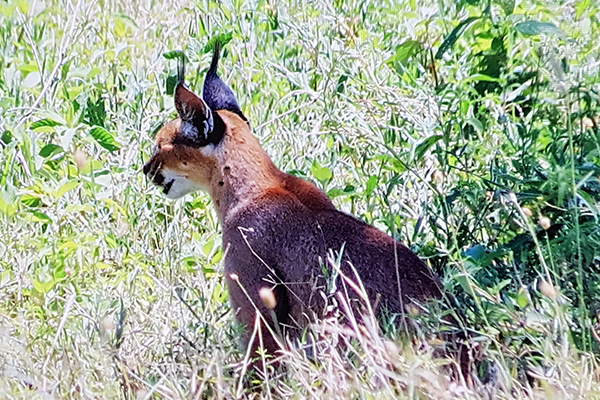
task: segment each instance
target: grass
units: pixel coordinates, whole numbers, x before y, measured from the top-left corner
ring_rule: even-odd
[[[600,398],[598,304],[600,296],[598,204],[600,200],[599,11],[595,1],[360,1],[150,2],[39,0],[0,2],[0,392],[3,398],[230,398],[242,395],[269,398],[508,398]],[[282,357],[288,368],[264,381],[262,394],[244,392],[238,329],[233,323],[222,274],[219,224],[206,193],[173,202],[166,199],[141,175],[142,164],[149,158],[156,129],[173,115],[172,86],[177,66],[164,53],[183,48],[188,58],[188,81],[198,91],[211,57],[204,47],[216,35],[229,42],[219,70],[236,94],[262,145],[282,170],[316,181],[340,208],[400,238],[431,264],[455,298],[482,359],[471,387],[448,377],[448,360],[439,354],[434,336],[444,328],[433,318],[417,317],[419,332],[411,342],[391,332],[381,333],[374,322],[362,328],[327,321],[314,328],[317,360],[291,345]]]

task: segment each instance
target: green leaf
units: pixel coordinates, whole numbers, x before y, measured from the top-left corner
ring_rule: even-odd
[[[126,27],[124,21],[120,18],[115,16],[114,21],[114,31],[117,37],[124,37],[126,34]]]
[[[53,272],[53,276],[54,280],[58,281],[64,279],[66,276],[65,270],[63,264],[59,264],[54,270]]]
[[[202,251],[204,255],[208,257],[212,251],[214,247],[214,239],[210,239],[212,240],[208,240],[204,245]]]
[[[0,273],[0,286],[4,286],[9,282],[12,280],[12,271],[8,269],[6,269]]]
[[[41,203],[39,195],[30,194],[26,194],[22,196],[21,195],[20,202],[23,204],[29,207],[38,207]]]
[[[63,150],[62,147],[54,144],[48,144],[41,149],[39,153],[40,156],[46,158],[64,151]]]
[[[346,195],[348,194],[342,189],[340,188],[333,188],[327,192],[327,195],[329,198],[333,198]]]
[[[0,140],[5,144],[7,145],[11,143],[12,141],[13,136],[9,130],[5,130],[0,136]]]
[[[504,82],[500,78],[496,78],[483,74],[474,74],[465,78],[461,81],[464,85],[464,83],[469,83],[474,81],[479,82],[495,82],[500,83]]]
[[[180,50],[174,50],[167,52],[163,53],[163,57],[168,60],[176,59],[180,59],[184,56],[184,52]]]
[[[121,148],[121,144],[117,142],[113,136],[103,128],[96,126],[91,129],[89,133],[96,141],[99,145],[108,150],[112,152],[117,150]]]
[[[318,181],[323,183],[331,180],[333,176],[332,172],[329,168],[325,167],[322,167],[315,161],[311,167],[310,170],[311,173]]]
[[[528,36],[536,36],[542,34],[552,34],[564,38],[566,37],[565,33],[559,28],[553,24],[549,22],[525,21],[526,22],[521,22],[515,25],[515,29],[521,33]]]
[[[352,185],[348,184],[343,188],[344,193],[348,194],[352,194],[356,193],[356,187]]]
[[[394,157],[384,154],[379,154],[371,159],[375,161],[380,161],[385,168],[393,171],[400,174],[406,171],[406,167],[404,163],[396,157]]]
[[[349,76],[345,74],[343,74],[339,77],[336,88],[336,93],[341,93],[344,91],[346,84],[347,79],[348,81]]]
[[[25,76],[30,73],[35,71],[39,71],[37,65],[33,63],[28,63],[30,64],[24,64],[20,66],[19,65],[19,69],[23,74],[23,76]]]
[[[465,122],[472,126],[479,134],[483,133],[483,129],[484,129],[482,124],[478,119],[474,118],[468,118]]]
[[[198,264],[198,262],[194,256],[189,256],[184,258],[183,258],[180,263],[185,266],[187,271],[191,273],[195,271],[196,267]]]
[[[56,283],[53,278],[48,281],[42,282],[36,279],[33,279],[32,282],[34,289],[38,292],[42,294],[48,293],[55,285],[55,283]]]
[[[496,2],[502,8],[506,15],[510,15],[513,13],[515,5],[515,0],[495,0],[495,4]]]
[[[92,173],[93,171],[96,176],[104,167],[104,166],[100,161],[96,160],[88,160],[82,169],[80,170],[80,174],[85,175]]]
[[[5,194],[3,189],[2,194],[2,196],[0,196],[0,212],[1,212],[9,216],[14,215],[18,208],[18,204],[17,202],[7,203],[4,199]]]
[[[457,282],[458,282],[462,289],[466,292],[471,296],[474,297],[476,296],[475,292],[471,278],[468,274],[464,274],[462,273],[455,276],[456,283]]]
[[[592,196],[580,188],[578,191],[577,189],[577,196],[589,209],[593,214],[595,219],[597,220],[599,216],[599,211],[597,207],[596,202]]]
[[[83,114],[83,120],[87,125],[92,126],[96,125],[103,127],[105,126],[106,114],[104,99],[100,98],[95,101],[88,99],[85,111]]]
[[[61,125],[61,123],[48,118],[44,118],[46,119],[42,119],[35,122],[30,125],[30,129],[35,131],[36,130],[40,128],[49,127],[54,127],[60,125]]]
[[[365,192],[367,196],[370,196],[373,192],[376,187],[377,187],[378,183],[379,180],[377,176],[373,175],[371,176],[370,176],[366,184],[366,187]]]
[[[9,205],[15,202],[16,198],[17,198],[15,188],[9,183],[7,183],[2,190],[2,198],[7,205]]]
[[[417,54],[422,50],[422,46],[420,42],[413,40],[409,39],[404,42],[400,45],[396,47],[394,56],[391,57],[388,61],[396,62],[402,64],[409,60],[409,59]]]
[[[232,40],[232,36],[233,36],[231,32],[227,32],[229,33],[225,33],[214,36],[209,39],[203,50],[204,53],[209,53],[213,50],[215,43],[219,42],[220,48],[222,48]]]
[[[459,25],[453,29],[449,36],[445,39],[439,48],[435,56],[436,59],[441,59],[444,53],[451,49],[462,33],[475,21],[481,17],[470,17],[459,23]]]
[[[528,303],[528,299],[527,292],[524,288],[520,288],[517,293],[517,296],[516,300],[519,307],[524,308]]]
[[[31,89],[40,84],[41,80],[41,77],[39,72],[38,71],[34,71],[27,74],[27,77],[23,80],[21,84],[23,87]]]
[[[483,259],[487,257],[487,252],[485,247],[481,245],[477,244],[467,249],[462,254],[469,257],[478,264],[480,264]]]
[[[79,185],[79,181],[77,180],[70,180],[63,184],[56,192],[55,197],[58,198],[62,197],[65,194],[69,191],[75,188]]]
[[[221,284],[217,284],[214,289],[211,295],[211,301],[212,303],[223,304],[227,302],[228,300],[228,292]]]
[[[435,135],[427,138],[416,147],[415,152],[415,158],[418,159],[422,158],[423,155],[436,143],[441,139],[444,137],[441,135]]]
[[[592,0],[580,0],[575,6],[575,18],[576,20],[580,19],[583,14],[585,11],[589,11],[590,4]]]
[[[4,15],[7,19],[10,19],[13,15],[16,6],[15,4],[7,3],[0,3],[0,13]]]
[[[28,219],[33,222],[38,222],[46,224],[48,224],[52,223],[52,219],[46,214],[42,212],[37,210],[34,210],[29,212],[30,214]]]
[[[174,89],[177,83],[177,77],[176,75],[172,75],[167,77],[165,87],[166,94],[170,96],[174,94]]]

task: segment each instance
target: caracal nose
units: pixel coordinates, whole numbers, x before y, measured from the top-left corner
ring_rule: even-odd
[[[153,167],[155,157],[154,156],[144,165],[143,170],[144,175],[148,175],[152,169],[152,165]]]

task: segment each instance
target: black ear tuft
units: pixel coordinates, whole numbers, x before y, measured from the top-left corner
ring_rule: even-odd
[[[238,114],[243,120],[248,121],[241,111],[234,95],[232,91],[219,77],[217,73],[218,62],[220,57],[221,47],[218,39],[215,43],[211,64],[204,81],[203,90],[203,99],[213,111],[222,110],[227,110]]]
[[[185,54],[182,50],[179,54],[178,60],[177,81],[178,84],[185,84]]]

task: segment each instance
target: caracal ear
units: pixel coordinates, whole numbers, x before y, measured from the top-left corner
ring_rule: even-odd
[[[204,100],[197,96],[185,87],[183,81],[177,84],[175,91],[175,106],[183,124],[187,124],[190,126],[183,126],[182,132],[188,131],[189,135],[186,136],[194,136],[193,128],[195,128],[196,139],[200,145],[204,142],[208,142],[214,127],[212,112]],[[189,139],[194,139],[193,137]]]

